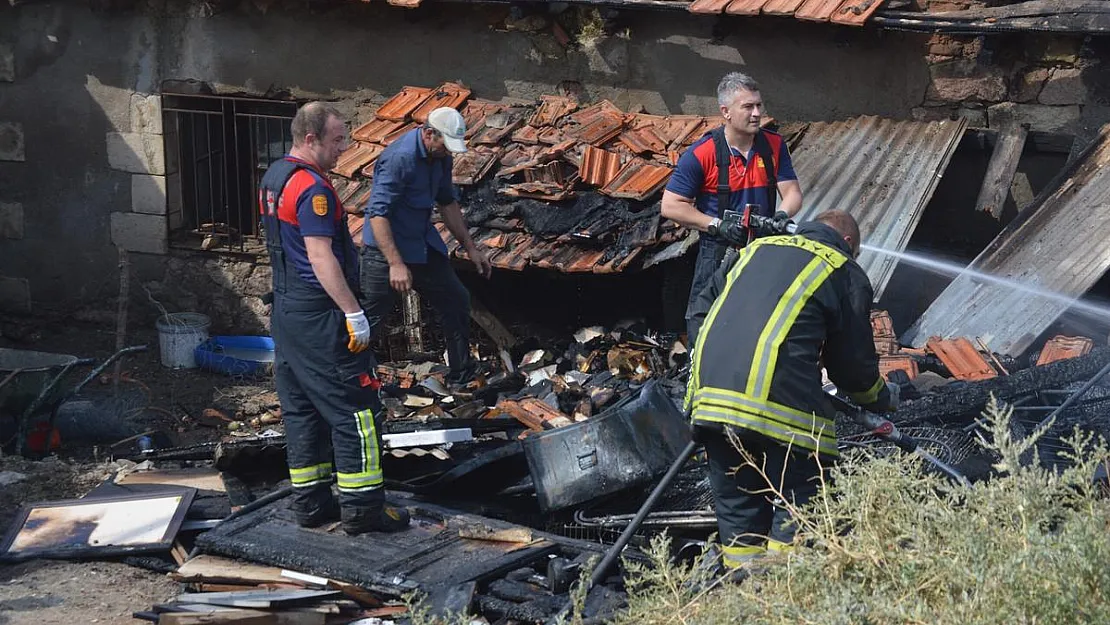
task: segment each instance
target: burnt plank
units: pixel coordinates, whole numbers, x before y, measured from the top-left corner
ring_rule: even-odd
[[[996,219],[1000,218],[1005,201],[1009,193],[1028,134],[1028,127],[1024,125],[1015,125],[1002,131],[993,151],[976,204],[976,211],[988,212]]]
[[[429,590],[427,601],[429,616],[436,617],[450,621],[459,616],[467,614],[472,603],[477,585],[473,580],[462,584],[438,586]]]

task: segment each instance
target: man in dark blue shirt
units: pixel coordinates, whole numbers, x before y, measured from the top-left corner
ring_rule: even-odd
[[[486,255],[475,246],[463,219],[452,180],[452,153],[465,152],[465,121],[456,109],[444,107],[432,111],[424,125],[405,134],[387,147],[375,163],[372,192],[365,211],[364,245],[361,260],[361,287],[366,312],[372,328],[376,328],[394,307],[394,291],[403,293],[412,288],[429,301],[440,317],[445,337],[450,369],[448,383],[465,385],[477,371],[469,349],[470,296],[449,264],[446,245],[431,222],[433,208],[438,207],[445,225],[465,250],[481,276],[488,278],[492,267]]]

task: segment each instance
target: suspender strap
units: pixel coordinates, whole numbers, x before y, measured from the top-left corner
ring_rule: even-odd
[[[767,214],[774,216],[777,202],[777,180],[772,150],[769,141],[761,130],[756,135],[754,141],[754,146],[756,153],[762,160],[768,182],[768,193],[769,210]]]
[[[731,152],[726,140],[723,126],[719,126],[710,132],[715,148],[718,173],[717,189],[718,203],[718,215],[723,215],[725,210],[731,210],[731,191],[729,181],[729,173],[731,158]]]

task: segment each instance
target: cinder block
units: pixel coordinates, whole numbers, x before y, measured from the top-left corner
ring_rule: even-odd
[[[25,161],[24,140],[24,136],[22,124],[13,122],[4,122],[0,121],[0,161],[12,161],[21,162]]]
[[[28,280],[21,278],[0,276],[0,310],[11,312],[27,313],[31,312],[31,300]]]
[[[0,82],[13,82],[15,79],[15,65],[13,48],[9,45],[5,44],[0,44]]]
[[[154,215],[167,215],[167,176],[136,174],[132,176],[132,212]]]
[[[24,236],[24,213],[22,203],[8,203],[0,202],[0,238],[11,239],[22,239]]]
[[[133,173],[163,175],[166,173],[165,166],[165,152],[162,135],[146,133],[122,133],[110,132],[106,137],[109,166],[114,169]]]
[[[154,134],[163,134],[163,123],[160,96],[137,93],[131,95],[130,106],[131,132]]]
[[[168,250],[167,231],[167,222],[164,216],[122,212],[111,213],[111,228],[112,242],[126,250],[136,252],[156,254],[166,254]]]

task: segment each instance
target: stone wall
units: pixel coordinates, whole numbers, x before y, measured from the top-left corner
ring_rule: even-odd
[[[1104,61],[1109,50],[1102,40],[1075,36],[1042,34],[971,36],[935,34],[928,39],[925,57],[928,63],[929,85],[925,99],[912,113],[915,119],[966,117],[972,126],[996,128],[1025,123],[1034,131],[1078,136],[1077,145],[1085,144],[1110,117],[1110,67]]]

